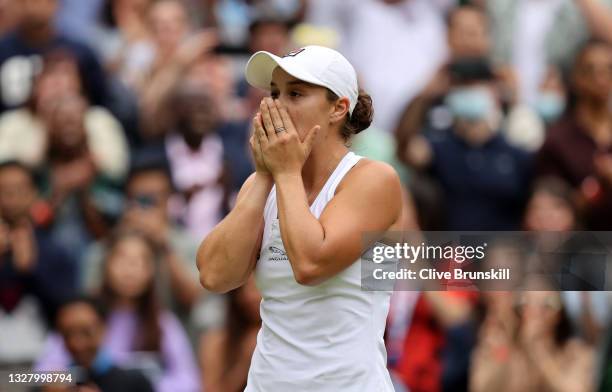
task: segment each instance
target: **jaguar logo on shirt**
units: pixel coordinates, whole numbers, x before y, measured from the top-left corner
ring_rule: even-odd
[[[271,246],[268,248],[272,256],[268,259],[271,261],[288,261],[288,259],[287,255],[285,251],[279,248],[274,246]]]

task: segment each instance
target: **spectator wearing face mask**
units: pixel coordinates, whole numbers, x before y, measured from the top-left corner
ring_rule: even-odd
[[[547,131],[561,116],[565,110],[567,99],[567,95],[566,88],[558,67],[549,66],[545,76],[537,92],[533,107],[518,102],[508,114],[505,133],[509,142],[516,146],[529,151],[537,151],[542,145],[546,136]]]
[[[523,208],[530,179],[531,161],[529,154],[509,144],[500,132],[503,117],[499,102],[499,91],[492,72],[486,62],[478,62],[467,68],[457,68],[452,71],[451,90],[444,100],[452,115],[452,124],[447,129],[410,135],[407,139],[405,160],[414,168],[423,170],[439,183],[445,197],[443,204],[446,211],[444,228],[448,230],[511,230],[520,227],[520,214]]]
[[[103,392],[154,392],[151,384],[139,371],[123,369],[117,365],[111,357],[103,343],[105,331],[106,311],[99,301],[85,297],[74,297],[64,302],[59,309],[56,319],[57,330],[61,337],[65,346],[73,361],[70,366],[74,373],[74,381],[81,389]],[[52,389],[57,392],[68,392],[72,387]]]
[[[0,368],[24,366],[29,367],[42,348],[43,342],[58,307],[65,299],[75,294],[77,285],[77,266],[66,250],[56,243],[46,231],[37,226],[38,215],[35,202],[38,196],[32,172],[25,166],[15,161],[8,161],[0,164],[0,331]]]
[[[111,359],[120,366],[127,368],[140,369],[151,381],[156,391],[163,392],[192,392],[200,390],[197,366],[188,338],[180,323],[171,312],[160,306],[155,283],[158,272],[157,247],[145,236],[137,231],[116,232],[110,240],[103,268],[103,281],[100,295],[104,305],[108,307],[107,327],[103,342]],[[67,369],[73,360],[63,341],[56,333],[47,338],[46,345],[35,366],[36,370]]]
[[[537,111],[517,100],[516,76],[512,68],[506,65],[495,64],[490,60],[492,43],[491,32],[492,28],[489,16],[484,10],[472,5],[462,5],[452,10],[447,17],[449,56],[447,63],[443,65],[420,93],[409,102],[394,131],[399,145],[398,154],[401,160],[406,144],[406,137],[420,128],[442,129],[449,126],[452,121],[452,115],[443,101],[450,89],[451,71],[463,69],[467,71],[479,62],[488,62],[499,80],[502,109],[506,114],[502,130],[511,144],[530,151],[535,151],[541,146],[545,133],[545,121],[551,120],[549,117],[560,113],[550,113],[558,108],[551,106],[557,104],[556,96],[552,97],[554,79],[542,85],[542,90],[546,92],[538,102]],[[548,117],[540,118],[540,107],[544,111],[543,115]],[[551,73],[551,78],[556,75]]]
[[[447,41],[449,49],[448,61],[440,67],[421,92],[412,99],[402,114],[395,130],[395,134],[398,141],[398,155],[402,160],[405,150],[407,138],[420,129],[442,129],[448,127],[452,121],[452,116],[444,105],[444,98],[450,89],[451,68],[468,68],[480,62],[485,62],[490,50],[489,22],[486,14],[478,8],[473,6],[461,6],[452,10],[447,17],[448,30],[447,35]]]
[[[586,228],[593,230],[607,230],[611,228],[612,214],[612,119],[610,105],[612,86],[612,48],[609,44],[599,41],[592,41],[585,45],[576,59],[571,75],[571,99],[565,115],[551,128],[538,155],[538,174],[542,176],[556,176],[568,182],[580,197],[578,209]]]

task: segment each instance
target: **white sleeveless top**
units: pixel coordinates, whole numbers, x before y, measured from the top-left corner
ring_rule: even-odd
[[[361,258],[335,276],[316,286],[301,285],[296,282],[282,242],[277,215],[276,191],[274,186],[268,197],[264,212],[265,225],[261,252],[256,268],[256,284],[262,295],[260,307],[262,326],[257,337],[257,344],[252,360],[245,392],[389,392],[394,391],[386,365],[386,353],[383,338],[391,291],[361,291]],[[310,208],[315,217],[319,218],[326,205],[334,196],[336,188],[348,171],[362,158],[350,151],[345,155],[329,178]]]

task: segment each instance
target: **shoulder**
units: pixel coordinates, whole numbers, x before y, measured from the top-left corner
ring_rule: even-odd
[[[351,204],[356,207],[381,212],[380,208],[389,211],[390,214],[395,215],[400,213],[402,201],[402,189],[399,176],[394,168],[390,165],[384,162],[363,158],[347,173],[336,189],[335,197],[340,195],[344,200],[347,196],[351,201]]]
[[[359,188],[365,191],[369,189],[374,190],[387,191],[391,188],[397,188],[398,193],[401,188],[399,175],[393,167],[387,163],[366,158],[361,158],[353,168],[349,171],[344,179],[340,183],[337,189],[337,193],[349,188]]]

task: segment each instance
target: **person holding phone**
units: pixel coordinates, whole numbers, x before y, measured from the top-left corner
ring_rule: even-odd
[[[387,164],[366,159],[348,150],[347,143],[351,136],[367,128],[371,122],[373,113],[371,97],[358,89],[356,72],[351,64],[335,50],[317,46],[307,46],[281,57],[265,52],[254,53],[246,67],[246,79],[252,86],[271,91],[271,96],[263,99],[253,122],[253,133],[250,143],[257,170],[247,180],[240,191],[235,208],[201,243],[197,260],[203,287],[216,292],[226,292],[245,283],[253,271],[262,297],[260,308],[262,324],[250,367],[246,391],[394,391],[386,365],[386,354],[383,337],[390,296],[390,291],[364,291],[361,287],[361,261],[364,250],[362,236],[368,232],[383,232],[400,226],[402,207],[401,185],[397,173]]]

